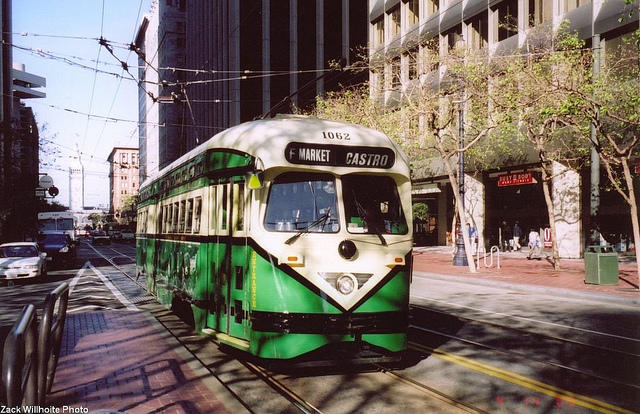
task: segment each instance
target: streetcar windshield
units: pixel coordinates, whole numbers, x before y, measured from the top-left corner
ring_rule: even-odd
[[[277,231],[293,231],[304,230],[310,232],[339,232],[339,224],[336,206],[337,202],[335,188],[335,179],[331,174],[285,173],[276,178],[270,188],[265,219],[265,226],[268,230]]]
[[[394,180],[390,177],[359,175],[347,175],[342,177],[342,183],[345,213],[347,218],[347,230],[351,233],[396,234],[405,234],[409,231]]]

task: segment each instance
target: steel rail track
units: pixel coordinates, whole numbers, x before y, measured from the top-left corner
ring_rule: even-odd
[[[413,325],[410,325],[409,329],[414,329],[431,334],[436,335],[460,342],[472,345],[481,348],[519,358],[551,366],[578,374],[619,385],[633,388],[640,389],[640,385],[635,384],[631,384],[601,376],[597,374],[588,372],[572,367],[540,358],[539,358],[519,352],[496,347],[456,336],[440,332],[434,330]]]
[[[388,370],[388,369],[378,364],[374,364],[380,371],[382,373],[390,377],[395,380],[405,384],[448,404],[468,413],[483,414],[489,414],[488,412],[456,399],[434,388],[413,379]]]
[[[496,327],[502,329],[508,330],[519,333],[524,333],[530,335],[535,335],[542,338],[559,341],[570,344],[582,346],[597,350],[615,353],[617,354],[634,357],[640,357],[638,354],[588,343],[581,341],[574,340],[558,336],[551,335],[543,333],[529,331],[519,328],[507,326],[499,323],[457,315],[458,314],[451,314],[438,309],[415,305],[411,305],[411,308],[413,308],[448,316],[478,324],[482,324]]]

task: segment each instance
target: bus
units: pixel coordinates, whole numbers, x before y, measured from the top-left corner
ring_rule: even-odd
[[[69,211],[57,211],[55,212],[42,212],[38,213],[38,233],[50,234],[51,233],[68,233],[72,240],[76,241],[75,231],[76,223],[76,219],[73,213]]]

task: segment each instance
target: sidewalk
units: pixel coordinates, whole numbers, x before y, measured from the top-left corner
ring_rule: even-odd
[[[47,406],[64,407],[70,412],[107,413],[228,413],[247,412],[245,408],[206,370],[168,333],[164,327],[145,311],[108,310],[68,314],[64,333],[59,361],[52,390],[47,396]]]
[[[511,252],[500,252],[500,268],[497,268],[497,258],[494,254],[492,267],[486,268],[483,258],[477,273],[470,273],[467,266],[453,266],[451,247],[436,246],[438,247],[415,247],[414,252],[414,272],[428,277],[444,279],[453,278],[471,283],[490,284],[521,290],[534,290],[538,292],[566,296],[571,295],[582,298],[609,301],[618,301],[632,305],[640,305],[640,292],[638,288],[637,267],[634,256],[624,255],[619,257],[619,283],[615,285],[597,285],[585,283],[585,268],[583,259],[561,259],[561,270],[554,270],[551,259],[545,259],[547,252],[543,251],[541,260],[527,260],[527,251]],[[487,256],[487,264],[492,265],[490,260]]]

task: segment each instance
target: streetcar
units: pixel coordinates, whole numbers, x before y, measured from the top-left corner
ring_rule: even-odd
[[[145,278],[147,288],[166,307],[188,304],[197,332],[214,337],[220,343],[261,359],[292,362],[323,361],[383,362],[399,360],[406,349],[412,245],[411,183],[408,160],[398,146],[383,133],[365,127],[304,116],[280,115],[273,118],[247,122],[221,132],[145,181],[140,189],[136,241],[138,278]]]

